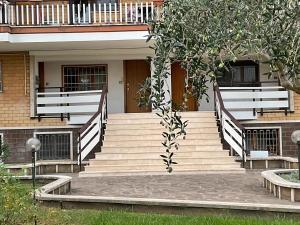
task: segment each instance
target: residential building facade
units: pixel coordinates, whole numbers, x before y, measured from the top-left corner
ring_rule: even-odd
[[[90,119],[97,113],[101,96],[106,86],[108,91],[105,102],[108,114],[148,112],[152,109],[140,109],[137,104],[136,93],[141,83],[151,75],[152,65],[145,59],[154,54],[149,47],[153,42],[146,43],[147,29],[147,22],[161,11],[161,1],[136,0],[54,1],[16,1],[1,1],[0,6],[0,128],[1,139],[10,145],[11,153],[6,163],[25,163],[31,161],[31,152],[25,149],[26,140],[35,135],[42,141],[42,148],[38,155],[39,161],[64,161],[77,162],[79,133],[85,137],[83,127],[88,128]],[[220,109],[220,99],[215,100],[216,92],[220,93],[224,107],[245,130],[243,131],[245,146],[248,154],[253,151],[267,151],[269,155],[284,156],[296,156],[297,150],[290,140],[290,136],[293,130],[300,128],[300,96],[281,88],[275,75],[269,79],[264,73],[268,70],[262,63],[243,58],[231,65],[231,71],[226,73],[223,78],[218,80],[219,90],[214,89],[211,83],[208,92],[210,102],[202,101],[199,107],[195,101],[189,100],[189,111],[213,111]],[[170,66],[171,75],[169,82],[173,101],[178,103],[182,100],[184,86],[183,71],[178,63]],[[235,149],[234,144],[223,134],[224,144],[229,149]],[[224,123],[220,130],[225,132]],[[218,116],[219,121],[226,118]]]

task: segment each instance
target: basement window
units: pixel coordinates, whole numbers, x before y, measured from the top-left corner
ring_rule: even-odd
[[[268,151],[270,157],[271,156],[280,156],[281,154],[281,129],[276,127],[256,128],[247,127],[246,129],[245,127],[246,143],[246,149],[248,154],[252,151]]]
[[[73,152],[72,150],[73,146],[72,139],[72,132],[67,131],[69,132],[35,132],[34,134],[41,142],[41,148],[37,153],[37,159],[40,160],[72,160],[73,156]]]

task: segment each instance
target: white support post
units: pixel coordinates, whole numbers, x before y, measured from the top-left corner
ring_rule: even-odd
[[[135,8],[135,22],[138,23],[138,4],[136,1]]]
[[[72,23],[75,24],[76,23],[75,14],[75,6],[76,5],[72,4]]]
[[[2,10],[3,12],[3,7],[5,6],[1,5],[0,6],[0,24],[4,23],[3,22],[3,13]]]
[[[109,5],[109,22],[112,23],[112,7],[110,2]]]
[[[146,4],[146,22],[150,21],[149,20],[149,14],[148,9],[149,11],[149,5],[147,1]]]
[[[19,25],[19,7],[20,6],[16,5],[16,25]]]
[[[83,9],[83,23],[86,23],[86,8],[84,3],[82,7]]]
[[[56,9],[57,13],[57,16],[56,14],[57,18],[57,22],[55,23],[60,24],[60,8],[58,3],[57,5]]]
[[[15,24],[15,20],[14,9],[15,9],[14,5],[11,5],[11,24],[14,25]]]
[[[56,23],[55,22],[55,15],[54,10],[54,6],[52,3],[51,7],[52,15],[52,24]]]
[[[26,7],[26,24],[29,25],[29,5],[26,5],[25,9]]]
[[[122,9],[122,3],[120,3],[119,6],[120,20],[119,20],[121,24],[123,22],[123,18]]]
[[[61,15],[62,19],[61,17],[61,22],[64,26],[65,21],[65,17],[64,19],[65,15],[65,8],[64,10],[65,6],[64,8],[64,3],[62,3],[61,8],[61,13],[62,17]]]
[[[77,23],[80,24],[81,22],[80,15],[81,13],[80,12],[81,8],[79,3],[77,6],[78,12],[78,17],[77,15],[78,20]]]
[[[24,25],[24,5],[21,5],[21,25]]]
[[[42,3],[41,8],[42,6],[41,11],[42,16],[41,14],[42,21],[42,25],[46,24],[45,23],[45,20],[44,15],[45,17],[44,12],[44,6]]]
[[[70,17],[70,4],[67,4],[66,8],[67,6],[67,24],[71,24]]]
[[[8,23],[8,8],[7,3],[4,3],[4,23]]]
[[[115,19],[115,23],[119,22],[118,21],[117,14],[117,3],[114,3],[114,11]]]
[[[107,23],[107,14],[106,16],[107,12],[106,7],[106,3],[104,3],[104,23]]]
[[[125,23],[128,23],[128,12],[127,3],[125,3]]]
[[[34,11],[35,13],[34,6],[35,5],[31,5],[31,24],[34,25],[35,24],[34,13],[35,15]]]
[[[94,2],[93,7],[93,23],[96,24],[97,23],[96,18],[96,5]]]
[[[130,6],[130,18],[132,24],[133,21],[133,4],[131,1]]]
[[[144,22],[143,15],[144,17],[143,12],[143,3],[141,1],[141,16],[140,14],[141,19],[141,23],[143,23]]]
[[[154,20],[154,5],[152,1],[151,4],[151,19]]]
[[[91,21],[91,7],[89,2],[88,4],[88,22],[90,25]]]
[[[50,8],[49,10],[50,7],[47,3],[46,10],[47,23],[49,26],[50,22]]]
[[[36,5],[36,22],[38,26],[40,23],[40,16],[39,9],[39,5]]]
[[[98,4],[99,16],[99,22],[101,25],[102,21],[102,14],[101,9],[102,11],[101,7],[101,3]]]

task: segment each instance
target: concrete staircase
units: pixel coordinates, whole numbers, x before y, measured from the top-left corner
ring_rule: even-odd
[[[80,176],[97,176],[126,175],[167,174],[165,166],[160,155],[164,153],[164,149],[161,145],[163,127],[159,124],[160,120],[159,117],[152,113],[140,113],[136,114],[109,114],[108,121],[103,144],[102,152],[96,153],[95,159],[91,159],[88,166],[85,167],[85,171],[80,173]],[[179,150],[174,153],[174,160],[179,164],[173,166],[174,174],[191,173],[209,173],[232,172],[237,173],[244,172],[244,168],[240,168],[240,163],[235,162],[234,158],[229,156],[229,152],[223,149],[221,143],[217,127],[215,117],[213,112],[185,112],[181,114],[184,119],[189,121],[187,132],[187,136],[185,140],[178,140],[180,145]]]

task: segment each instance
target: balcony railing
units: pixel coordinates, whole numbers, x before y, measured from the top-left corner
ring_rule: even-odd
[[[102,94],[102,90],[84,91],[80,91],[66,92],[59,88],[47,88],[41,91],[45,92],[36,92],[36,113],[39,119],[44,118],[68,118],[70,124],[84,124],[97,112],[100,100]]]
[[[286,115],[289,108],[289,92],[281,86],[267,86],[265,87],[220,87],[220,91],[223,99],[225,108],[238,120],[248,120],[257,119],[257,115],[258,111],[262,116],[266,112],[278,112],[283,111]]]
[[[100,25],[109,24],[113,25],[134,24],[144,24],[151,20],[153,20],[155,15],[159,15],[159,7],[155,6],[153,2],[125,3],[99,3],[77,4],[68,4],[56,2],[54,3],[35,3],[23,4],[19,3],[15,4],[4,3],[3,5],[0,5],[0,25],[5,24],[13,26],[51,26],[74,25]]]

